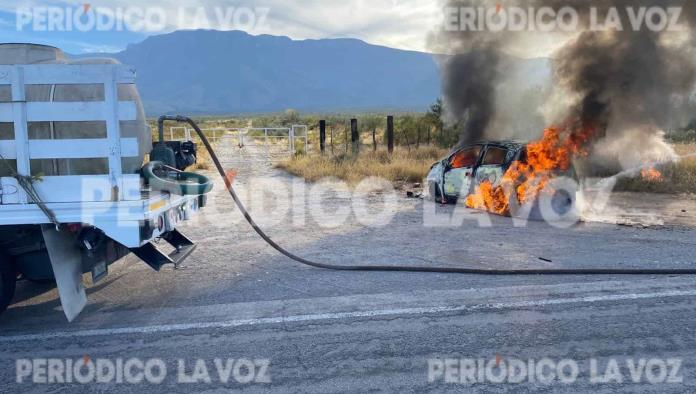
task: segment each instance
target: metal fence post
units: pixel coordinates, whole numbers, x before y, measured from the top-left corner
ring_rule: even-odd
[[[333,128],[331,129],[330,130],[330,138],[331,154],[334,155],[334,132]]]
[[[359,151],[359,142],[358,123],[357,119],[353,118],[355,119],[351,119],[351,135],[352,149],[354,154],[357,154]]]
[[[320,132],[320,149],[322,156],[325,152],[326,134],[326,121],[324,120],[320,120],[319,124]]]
[[[390,115],[390,116],[387,117],[387,139],[388,151],[389,153],[393,153],[394,147],[394,117]]]

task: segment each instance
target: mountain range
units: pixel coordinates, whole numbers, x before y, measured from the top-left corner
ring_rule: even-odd
[[[123,52],[82,55],[78,57],[97,56],[109,56],[136,68],[138,75],[137,84],[149,115],[167,113],[224,114],[278,112],[289,108],[312,112],[364,110],[424,110],[440,96],[440,73],[436,56],[426,53],[402,50],[374,45],[355,39],[293,40],[287,37],[264,35],[255,36],[239,31],[185,30],[146,38],[143,42],[129,45]],[[545,80],[549,74],[546,68],[547,59],[534,59],[530,61],[520,60],[522,66],[513,68],[524,72],[525,85]]]

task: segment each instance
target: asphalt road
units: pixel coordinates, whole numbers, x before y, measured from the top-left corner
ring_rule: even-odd
[[[277,254],[252,232],[218,186],[209,213],[182,228],[200,247],[179,270],[168,268],[157,274],[131,257],[112,265],[108,278],[88,289],[89,305],[74,323],[65,323],[55,289],[21,282],[14,305],[0,319],[0,381],[4,392],[176,392],[237,390],[250,392],[495,391],[694,392],[696,384],[696,277],[616,276],[493,277],[435,274],[337,272],[301,266]],[[585,222],[564,230],[537,221],[515,228],[510,218],[490,217],[490,227],[479,228],[480,212],[462,211],[462,226],[423,226],[426,202],[398,197],[387,227],[367,227],[354,217],[334,228],[322,227],[311,213],[320,208],[335,219],[348,202],[336,192],[320,203],[295,197],[289,199],[293,212],[266,226],[275,240],[301,255],[338,264],[409,264],[490,268],[575,267],[696,267],[696,229],[683,226],[634,227]],[[53,383],[32,383],[45,380],[40,359],[57,359],[56,364],[69,369],[66,359],[87,365],[135,358],[147,362],[160,359],[167,371],[160,383],[145,380],[139,383],[59,383],[55,373]],[[249,163],[255,156],[223,143],[221,149],[227,166],[237,168],[239,190],[258,189],[261,180],[274,182],[270,189],[281,190],[302,184],[263,163]],[[577,377],[568,383],[558,378],[540,382],[552,369],[543,369],[540,376],[529,363],[559,362],[578,366]],[[518,359],[534,372],[518,383],[495,383],[495,372]],[[462,366],[479,359],[496,367],[487,373],[484,367],[469,376]],[[223,383],[217,368],[244,364]],[[276,198],[247,198],[270,203],[255,212],[256,217],[273,210]],[[439,206],[436,211],[448,218],[456,208]],[[649,374],[636,367],[643,362],[652,366]],[[375,194],[368,199],[377,206],[383,198]]]

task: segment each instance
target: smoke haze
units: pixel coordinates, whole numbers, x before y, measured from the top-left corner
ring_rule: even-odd
[[[544,112],[546,124],[564,124],[569,132],[592,129],[591,160],[604,168],[628,167],[642,160],[660,160],[675,155],[662,138],[662,130],[685,125],[690,115],[689,98],[696,82],[696,53],[693,27],[696,23],[696,2],[686,0],[642,1],[638,0],[590,1],[533,0],[522,2],[506,2],[504,6],[519,5],[525,7],[552,7],[555,11],[570,5],[577,11],[583,30],[566,33],[563,46],[552,55],[552,91],[543,97],[545,104],[537,112],[529,111],[530,118]],[[509,97],[503,101],[500,96],[505,90],[505,66],[507,57],[502,50],[523,42],[529,44],[528,32],[490,31],[443,31],[434,38],[435,47],[452,55],[442,60],[445,123],[459,128],[462,143],[499,137],[502,129],[515,129],[515,125],[505,122],[506,117],[519,120],[519,116],[503,116],[513,110]],[[678,33],[666,31],[655,32],[645,28],[633,31],[626,8],[659,6],[664,9],[668,7],[683,7],[679,24],[686,29]],[[591,6],[600,17],[616,7],[625,28],[596,31],[587,28],[591,21]],[[496,7],[493,2],[482,0],[448,0],[445,7]],[[530,137],[526,131],[509,133],[513,137],[526,139]],[[621,149],[630,151],[631,155],[621,156]]]

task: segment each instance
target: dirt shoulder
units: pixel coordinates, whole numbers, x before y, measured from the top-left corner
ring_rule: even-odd
[[[647,226],[679,226],[692,227],[696,226],[696,194],[671,194],[628,192],[614,192],[604,207],[600,202],[596,194],[587,193],[586,197],[590,203],[585,206],[583,214],[585,221],[626,225]]]

